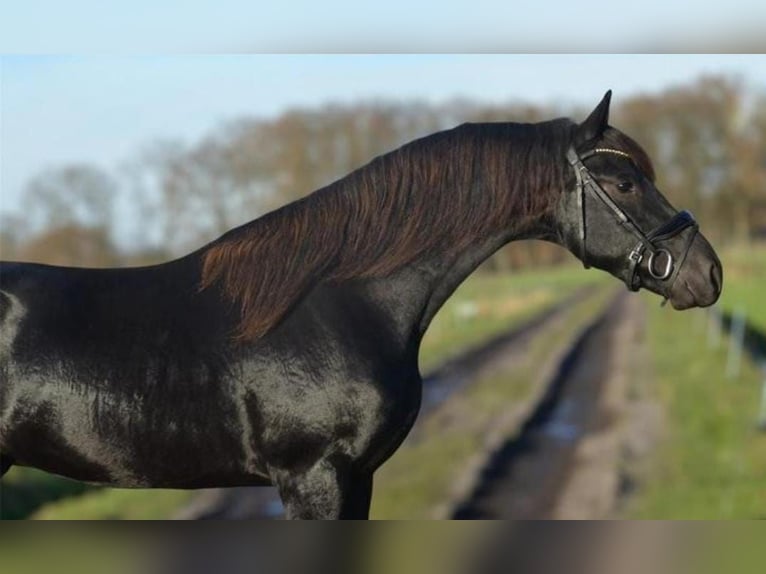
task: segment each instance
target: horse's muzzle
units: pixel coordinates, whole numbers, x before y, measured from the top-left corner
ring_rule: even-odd
[[[669,298],[670,302],[675,309],[681,310],[696,307],[707,307],[716,303],[720,296],[723,286],[723,271],[721,263],[710,245],[705,238],[699,235],[695,239],[693,247],[684,266],[681,270]]]

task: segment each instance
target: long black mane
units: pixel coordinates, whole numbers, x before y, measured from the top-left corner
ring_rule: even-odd
[[[573,125],[570,120],[561,119],[537,124],[504,123],[466,124],[414,141],[375,160],[325,188],[228,233],[210,245],[203,253],[202,289],[217,287],[231,300],[241,306],[242,320],[239,336],[250,341],[265,334],[310,287],[320,281],[339,281],[354,278],[386,276],[428,252],[460,250],[466,242],[490,229],[524,223],[527,218],[538,218],[551,208],[556,195],[563,188],[567,170],[560,160],[569,144]]]

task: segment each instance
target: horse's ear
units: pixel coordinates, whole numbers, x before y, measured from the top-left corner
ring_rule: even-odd
[[[601,101],[584,122],[578,125],[576,132],[576,144],[579,145],[592,140],[599,138],[608,126],[610,104],[612,92],[608,90]]]

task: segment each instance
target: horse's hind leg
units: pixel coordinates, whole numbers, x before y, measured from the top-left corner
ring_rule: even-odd
[[[12,458],[0,454],[0,478],[9,470],[13,463]]]

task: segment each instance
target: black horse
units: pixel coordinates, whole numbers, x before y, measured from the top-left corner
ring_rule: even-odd
[[[564,118],[536,124],[467,124],[411,142],[309,196],[232,231],[194,253],[162,265],[124,269],[90,269],[3,262],[0,271],[0,449],[3,473],[13,464],[31,466],[79,480],[121,487],[193,488],[275,484],[291,518],[367,517],[374,471],[398,448],[417,416],[421,394],[418,346],[434,315],[461,282],[488,256],[512,240],[536,238],[564,245],[584,261],[625,281],[632,290],[644,287],[665,297],[678,309],[714,304],[722,287],[720,262],[688,212],[677,213],[656,189],[650,158],[633,140],[608,125],[609,92],[582,125]]]

